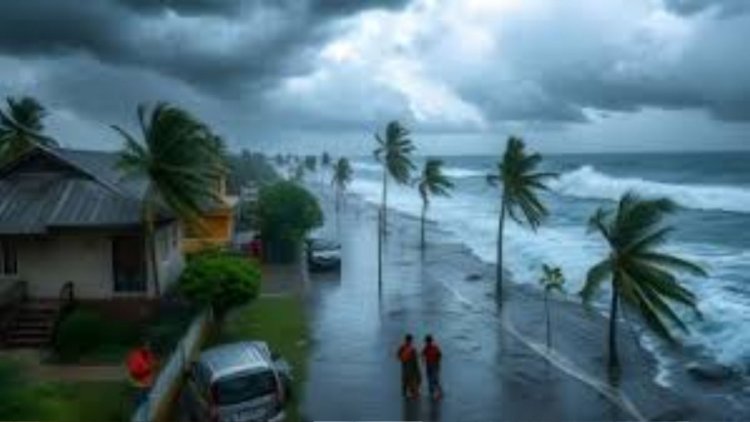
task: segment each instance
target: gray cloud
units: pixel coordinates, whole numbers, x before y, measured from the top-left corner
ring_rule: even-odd
[[[665,5],[673,12],[684,15],[691,15],[706,11],[712,11],[723,17],[728,17],[740,14],[747,13],[750,9],[750,3],[746,0],[665,0]]]
[[[324,29],[327,22],[368,8],[401,6],[405,1],[386,0],[361,2],[355,1],[282,1],[196,0],[179,1],[139,0],[98,0],[94,2],[47,0],[11,0],[0,3],[0,54],[30,57],[84,53],[106,63],[149,69],[191,84],[212,94],[237,97],[245,90],[261,90],[279,79],[306,69],[305,53],[329,35]],[[317,3],[326,4],[319,10],[315,8]]]

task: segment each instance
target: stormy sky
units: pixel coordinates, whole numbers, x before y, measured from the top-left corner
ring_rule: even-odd
[[[0,96],[34,95],[49,108],[48,132],[67,146],[113,149],[121,142],[108,125],[134,126],[136,104],[164,100],[184,107],[208,123],[235,149],[317,151],[322,148],[349,154],[371,151],[372,133],[390,119],[400,119],[410,127],[421,150],[427,153],[497,153],[508,134],[522,135],[540,150],[554,152],[669,150],[750,150],[750,0],[93,0],[3,0],[0,4]]]

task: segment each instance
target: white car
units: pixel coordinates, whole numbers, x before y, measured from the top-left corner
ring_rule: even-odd
[[[276,360],[265,342],[255,341],[246,341],[219,346],[204,351],[191,366],[183,393],[183,404],[191,421],[242,422],[280,422],[285,420],[284,404],[288,401],[290,380],[289,365],[281,359]]]

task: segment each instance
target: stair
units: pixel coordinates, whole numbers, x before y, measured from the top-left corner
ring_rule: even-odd
[[[50,301],[27,301],[22,304],[5,334],[3,343],[5,347],[14,348],[39,348],[44,347],[50,344],[53,338],[56,323],[60,313],[60,307],[59,303]]]

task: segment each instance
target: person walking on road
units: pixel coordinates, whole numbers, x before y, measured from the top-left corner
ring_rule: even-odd
[[[403,343],[399,348],[397,352],[397,359],[401,362],[402,370],[402,394],[407,398],[416,398],[420,393],[421,376],[420,371],[417,352],[413,345],[413,335],[407,334],[404,339]]]
[[[422,351],[422,355],[425,363],[426,372],[430,396],[436,400],[442,398],[442,388],[440,384],[440,366],[442,355],[443,354],[431,335],[427,335],[425,338],[425,345]]]

